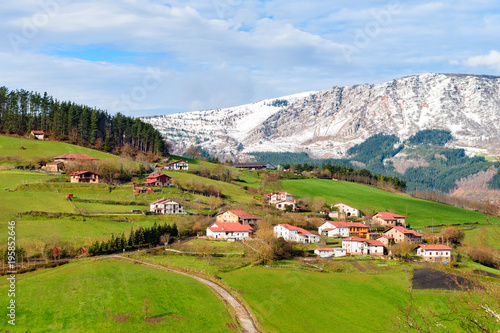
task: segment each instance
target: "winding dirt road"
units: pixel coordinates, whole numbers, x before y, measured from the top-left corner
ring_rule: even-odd
[[[206,279],[192,275],[179,271],[174,270],[160,265],[153,264],[139,260],[134,259],[118,255],[114,255],[110,257],[112,257],[127,260],[138,263],[155,268],[164,270],[184,275],[195,279],[206,285],[223,298],[228,304],[232,306],[238,318],[238,320],[244,332],[251,333],[258,333],[260,332],[257,328],[253,320],[248,312],[244,306],[233,296],[223,288],[212,282]]]

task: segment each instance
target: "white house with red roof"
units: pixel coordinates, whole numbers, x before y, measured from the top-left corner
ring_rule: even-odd
[[[384,230],[383,234],[387,236],[392,237],[395,243],[399,243],[404,241],[413,244],[418,244],[422,242],[423,235],[413,230],[407,229],[401,226],[394,226]]]
[[[249,225],[243,225],[239,223],[226,223],[216,222],[206,229],[206,233],[208,237],[216,239],[236,240],[240,240],[248,238],[253,231],[253,228]]]
[[[278,238],[282,237],[286,240],[301,243],[319,243],[320,239],[319,235],[299,227],[294,226],[287,224],[279,224],[274,227],[274,235]]]
[[[356,208],[343,203],[338,203],[331,206],[334,207],[335,207],[339,213],[343,213],[348,217],[352,216],[361,217],[361,212],[360,210]]]
[[[377,240],[369,240],[362,238],[354,236],[355,237],[349,237],[342,240],[342,247],[346,252],[347,254],[356,255],[384,255],[385,251],[385,247],[384,244]]]
[[[77,172],[72,172],[70,175],[70,179],[71,183],[99,183],[99,181],[100,175],[96,173],[89,171],[75,171]]]
[[[226,222],[246,224],[251,225],[255,225],[260,218],[256,215],[250,214],[244,211],[238,210],[229,210],[221,214],[217,215],[216,220],[218,222],[222,222],[220,223]]]
[[[165,165],[164,168],[166,170],[188,170],[189,164],[188,162],[183,160],[178,160],[180,161],[173,161]]]
[[[383,226],[399,226],[406,227],[406,223],[405,220],[406,216],[388,212],[378,212],[373,215],[372,219],[373,223],[379,224]]]
[[[298,208],[296,202],[294,201],[284,200],[286,201],[281,201],[276,203],[276,208],[283,211],[287,209],[287,207],[291,207],[291,211],[294,212],[298,210]]]
[[[318,248],[314,250],[314,253],[320,257],[321,258],[327,258],[345,256],[346,254],[346,250],[342,248]]]
[[[175,201],[170,199],[160,199],[150,203],[150,211],[159,214],[184,214],[182,205]]]
[[[319,235],[324,235],[328,237],[343,237],[356,236],[365,237],[369,227],[363,224],[364,223],[345,221],[325,221],[318,229]]]
[[[417,246],[417,256],[421,257],[426,261],[438,263],[442,262],[446,263],[450,262],[451,258],[451,248],[447,246],[443,245],[425,245],[421,244]]]
[[[48,139],[47,135],[44,131],[38,130],[32,130],[30,133],[30,137],[34,137],[35,139],[42,140]]]

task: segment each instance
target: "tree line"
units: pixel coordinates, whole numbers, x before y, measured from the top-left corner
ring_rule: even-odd
[[[147,124],[137,119],[120,114],[110,115],[106,111],[71,102],[59,101],[45,92],[42,96],[39,92],[31,92],[24,90],[10,90],[6,87],[0,87],[0,133],[25,136],[33,130],[40,130],[47,133],[56,140],[67,141],[84,146],[88,146],[108,152],[119,149],[126,145],[144,152],[151,152],[155,154],[162,154],[166,147],[162,135],[151,124]]]
[[[115,236],[113,235],[108,239],[101,242],[97,241],[92,244],[88,249],[88,253],[92,255],[110,254],[122,251],[125,249],[135,249],[140,247],[152,245],[152,246],[169,243],[171,239],[178,236],[178,231],[176,223],[171,226],[166,224],[162,225],[157,225],[156,222],[153,226],[144,228],[145,227],[140,227],[137,229],[131,229],[128,239],[123,233],[121,236]]]

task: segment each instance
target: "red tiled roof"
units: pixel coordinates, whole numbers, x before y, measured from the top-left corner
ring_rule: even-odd
[[[368,241],[364,238],[362,238],[354,236],[352,237],[348,237],[341,240],[344,241],[352,241],[361,242],[365,242]]]
[[[359,209],[354,207],[341,202],[337,203],[333,205],[334,207],[341,204],[354,209],[359,210]]]
[[[337,228],[346,227],[353,227],[368,228],[367,226],[361,223],[357,222],[336,221],[335,221],[327,221],[324,223],[329,223]]]
[[[42,135],[40,134],[44,135],[46,133],[43,131],[38,130],[35,130],[31,131],[31,133],[37,135]]]
[[[159,199],[155,201],[150,203],[150,205],[155,204],[164,204],[169,202],[173,202],[174,203],[179,204],[179,203],[171,199]]]
[[[230,210],[228,211],[234,214],[243,219],[260,219],[259,217],[240,210]]]
[[[215,223],[211,226],[206,229],[213,231],[226,231],[233,232],[238,231],[249,232],[253,230],[252,226],[247,225],[243,225],[239,223]]]
[[[54,159],[85,159],[94,160],[98,160],[98,159],[85,154],[69,153],[63,155],[55,157]]]
[[[381,242],[377,240],[365,240],[365,242],[371,246],[381,246],[385,247],[385,245]]]
[[[383,235],[379,237],[376,239],[385,238],[390,240],[391,239],[395,239],[392,237],[387,235]]]
[[[404,216],[388,212],[378,212],[373,216],[376,216],[384,220],[396,220],[396,218],[404,218],[407,216]]]
[[[71,176],[75,176],[83,174],[88,173],[94,174],[99,176],[98,174],[90,171],[76,171],[74,172],[73,172],[69,175]]]
[[[447,246],[443,245],[418,245],[417,248],[420,247],[424,250],[428,251],[429,250],[435,250],[433,251],[440,250],[451,250],[451,248]]]
[[[160,177],[162,176],[166,176],[164,177],[170,178],[170,177],[164,174],[158,173],[159,174],[154,174],[147,176],[148,182],[151,179],[155,179]]]
[[[394,226],[389,228],[385,230],[384,229],[384,233],[392,229],[395,229],[405,234],[410,234],[416,237],[423,237],[423,235],[413,230],[409,230],[401,226]]]
[[[287,224],[277,224],[281,226],[282,226],[288,230],[294,230],[298,231],[298,234],[301,235],[317,235],[316,233],[308,231],[302,228]]]

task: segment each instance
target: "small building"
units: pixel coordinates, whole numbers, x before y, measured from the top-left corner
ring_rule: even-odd
[[[342,248],[345,249],[347,254],[356,255],[384,255],[385,251],[385,247],[384,244],[377,240],[368,240],[363,238],[357,237],[349,237],[342,240]]]
[[[404,216],[388,212],[378,212],[372,216],[372,221],[374,224],[378,224],[382,226],[399,226],[406,227],[405,219],[406,217]]]
[[[375,239],[377,240],[384,244],[385,247],[387,248],[392,245],[394,244],[394,238],[390,236],[386,235],[382,235]]]
[[[368,231],[368,227],[362,223],[357,222],[341,221],[327,221],[318,227],[318,231],[320,235],[324,235],[328,237],[346,237],[353,236],[366,237]]]
[[[252,170],[263,169],[274,170],[276,169],[275,166],[269,163],[237,163],[235,164],[228,164],[228,166],[243,169],[248,169]]]
[[[54,161],[52,162],[45,163],[47,164],[41,168],[44,170],[54,172],[58,172],[62,171],[64,167],[64,163],[60,161]]]
[[[294,226],[287,224],[279,224],[274,227],[274,234],[277,238],[281,237],[286,240],[301,243],[319,243],[320,239],[319,235],[299,227]]]
[[[150,211],[154,213],[161,214],[166,214],[170,215],[177,214],[184,214],[182,205],[175,201],[170,199],[160,199],[150,203]]]
[[[447,246],[443,245],[425,245],[421,244],[417,246],[417,256],[422,257],[425,261],[437,263],[449,263],[451,260],[451,248]]]
[[[166,170],[188,170],[189,164],[188,162],[183,160],[178,160],[180,161],[173,161],[165,165],[163,169]]]
[[[70,153],[68,153],[63,155],[57,156],[54,159],[54,161],[62,162],[66,164],[66,163],[76,161],[97,161],[98,159],[88,155],[84,154]]]
[[[154,191],[149,187],[135,187],[133,191],[133,192],[137,194],[150,193],[154,193]]]
[[[70,174],[71,179],[71,183],[99,183],[99,181],[100,175],[90,171],[77,171]]]
[[[295,201],[291,201],[285,200],[286,201],[281,201],[276,203],[276,208],[283,211],[283,210],[287,210],[287,207],[291,207],[290,210],[290,211],[294,212],[298,210],[298,207]]]
[[[216,222],[206,229],[206,233],[208,237],[216,239],[236,240],[240,240],[248,238],[253,231],[253,228],[249,225],[243,225],[239,223],[228,223]]]
[[[32,130],[30,133],[30,137],[32,137],[39,140],[44,140],[48,139],[48,137],[44,131],[36,130]]]
[[[361,217],[361,212],[360,210],[356,208],[343,203],[338,203],[333,205],[332,204],[332,208],[336,208],[339,213],[343,213],[348,217],[352,216]]]
[[[157,186],[161,187],[170,185],[171,181],[171,178],[164,174],[158,173],[156,174],[152,174],[148,176],[146,182],[143,183],[146,185],[153,186]]]
[[[278,192],[276,193],[264,194],[268,203],[271,204],[273,204],[284,201],[294,201],[294,198],[292,194],[285,192]]]
[[[318,248],[314,250],[314,253],[320,257],[321,258],[327,258],[344,256],[347,254],[346,253],[345,249],[341,248]]]
[[[423,235],[413,230],[409,230],[401,226],[395,226],[387,229],[382,233],[387,236],[392,237],[395,243],[399,243],[405,241],[411,244],[420,244],[422,241],[422,237]]]
[[[220,223],[228,222],[231,223],[240,223],[244,225],[255,225],[260,218],[259,217],[240,210],[229,210],[225,212],[216,216],[216,221]]]

